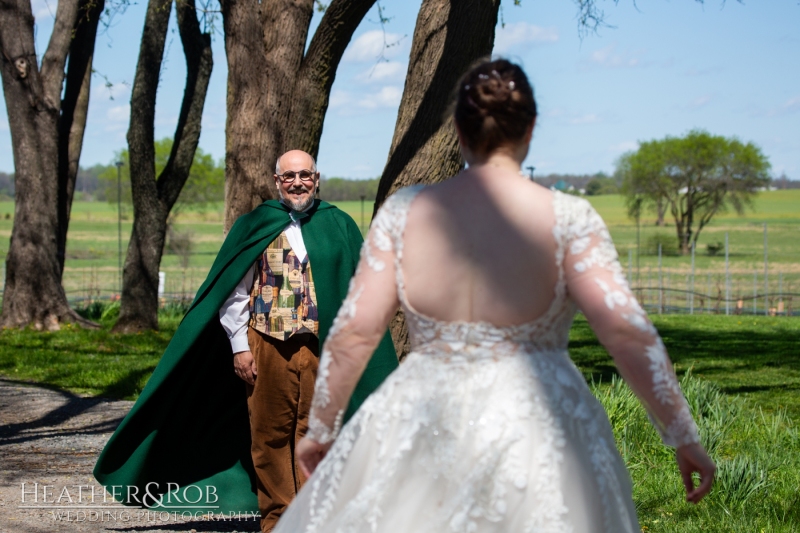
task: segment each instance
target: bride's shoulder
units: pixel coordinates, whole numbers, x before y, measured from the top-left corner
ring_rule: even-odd
[[[573,220],[577,218],[591,217],[598,216],[595,209],[587,199],[574,195],[561,192],[557,190],[553,192],[553,199],[554,211],[559,218],[564,217]]]
[[[393,193],[387,198],[379,209],[376,218],[381,215],[385,217],[394,217],[400,212],[407,210],[411,202],[421,190],[425,189],[425,185],[418,184],[399,189]]]

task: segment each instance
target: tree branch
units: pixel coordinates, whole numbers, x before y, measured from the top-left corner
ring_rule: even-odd
[[[313,36],[307,52],[302,61],[297,77],[296,92],[304,97],[293,99],[289,122],[290,126],[286,132],[282,144],[283,150],[294,149],[302,149],[316,157],[326,111],[329,103],[330,92],[340,60],[356,29],[376,0],[335,0],[327,6],[319,26]]]
[[[198,22],[194,0],[184,0],[177,4],[177,14],[179,30],[187,65],[187,77],[183,100],[172,148],[168,162],[158,179],[157,185],[159,197],[169,211],[177,200],[188,177],[200,137],[202,116],[207,90],[213,65],[210,35],[202,33]]]
[[[73,35],[73,31],[78,20],[79,0],[59,0],[53,29],[49,43],[42,60],[41,71],[44,101],[47,107],[57,111],[60,107],[60,99],[65,66]]]
[[[81,0],[74,38],[71,43],[66,74],[66,83],[59,122],[58,193],[58,258],[62,271],[65,257],[66,240],[70,217],[75,183],[79,167],[79,163],[88,112],[93,56],[99,20],[104,8],[104,0]]]

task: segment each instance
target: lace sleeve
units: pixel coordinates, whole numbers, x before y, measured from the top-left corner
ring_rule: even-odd
[[[362,247],[360,260],[354,276],[351,280],[348,294],[342,305],[323,345],[306,437],[322,445],[334,440],[338,434],[349,399],[371,356],[384,334],[387,326],[399,305],[395,283],[395,258],[392,236],[392,214],[395,194],[382,206],[373,222],[369,233]]]
[[[584,313],[602,344],[608,349],[624,379],[643,403],[664,443],[673,447],[699,442],[698,432],[680,388],[662,339],[630,290],[618,260],[617,253],[605,224],[599,215],[587,202],[575,200],[577,209],[571,210],[570,221],[565,231],[566,245],[564,261],[565,276],[570,295]]]

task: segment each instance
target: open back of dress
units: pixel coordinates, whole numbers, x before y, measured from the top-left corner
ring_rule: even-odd
[[[513,312],[505,313],[503,301],[484,315],[491,294],[481,294],[486,272],[476,275],[471,300],[484,303],[475,307],[456,294],[456,309],[472,315],[449,320],[445,296],[459,292],[457,280],[441,278],[436,298],[426,300],[424,291],[417,291],[423,254],[417,254],[405,269],[404,260],[413,244],[404,238],[409,209],[420,188],[412,187],[393,194],[376,216],[362,254],[361,272],[356,274],[320,364],[312,423],[336,433],[330,410],[336,399],[336,366],[335,336],[369,318],[371,304],[389,296],[381,291],[394,290],[406,316],[413,349],[404,362],[363,405],[341,431],[329,452],[275,529],[280,533],[315,532],[559,532],[639,532],[629,476],[617,451],[607,416],[567,354],[568,334],[577,306],[569,294],[566,267],[580,273],[598,271],[590,286],[597,287],[600,303],[622,313],[631,324],[644,316],[624,282],[607,230],[587,201],[557,193],[548,196],[552,224],[539,244],[543,250],[550,244],[552,271],[542,270],[529,286],[541,301],[527,308],[513,295]],[[679,392],[662,411],[652,410],[663,436],[674,444],[697,436],[692,422],[676,415]],[[661,379],[656,359],[651,359],[653,372],[637,377],[649,391]],[[437,267],[429,270],[437,279],[454,270],[440,268],[443,258],[434,256]],[[528,312],[533,319],[513,321],[513,315]],[[410,300],[431,311],[423,314]],[[500,293],[508,295],[507,286],[500,283]],[[502,275],[503,261],[498,261],[498,275]],[[380,277],[392,274],[393,284]]]

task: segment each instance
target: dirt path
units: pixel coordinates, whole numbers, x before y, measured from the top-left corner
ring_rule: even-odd
[[[103,503],[102,491],[91,473],[97,457],[113,431],[134,403],[78,396],[71,393],[0,379],[0,533],[139,531],[151,533],[184,531],[207,532],[258,531],[257,521],[235,520],[231,521],[187,520],[169,515],[123,508],[108,501]],[[95,492],[94,504],[103,508],[78,508],[90,504],[92,487]],[[62,507],[57,510],[52,502],[59,499]],[[82,497],[79,503],[78,486]],[[43,501],[45,489],[48,497]],[[69,496],[63,496],[65,488]]]

